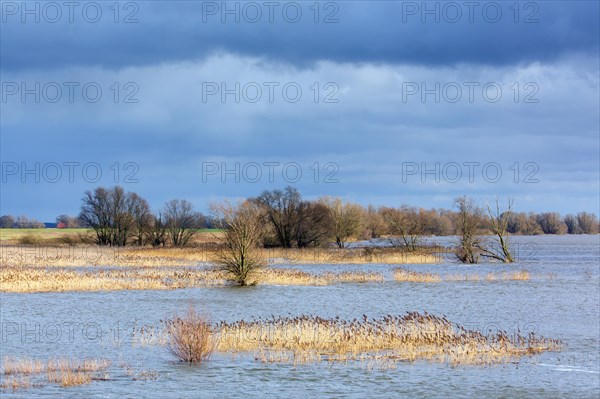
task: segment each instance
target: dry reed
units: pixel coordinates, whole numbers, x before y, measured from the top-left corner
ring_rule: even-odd
[[[437,283],[442,281],[440,275],[433,273],[426,273],[409,270],[402,268],[398,267],[393,269],[393,273],[395,281],[406,282],[414,282],[433,283]]]
[[[345,321],[338,318],[328,319],[312,316],[303,316],[292,318],[277,318],[229,323],[221,322],[216,329],[218,337],[217,350],[225,352],[254,351],[258,353],[257,358],[266,361],[328,361],[371,360],[375,357],[404,361],[427,360],[447,362],[454,364],[492,364],[523,356],[551,350],[559,350],[563,344],[559,341],[536,336],[532,333],[525,337],[518,334],[509,335],[505,332],[483,334],[452,323],[444,317],[439,317],[425,313],[410,312],[403,316],[389,315],[377,320],[370,320],[365,316],[360,320]]]
[[[164,290],[194,287],[223,286],[228,284],[227,276],[221,271],[212,267],[146,267],[124,268],[82,268],[78,269],[53,267],[49,268],[35,267],[2,267],[0,269],[0,292],[46,292],[91,291],[140,290]],[[354,271],[328,272],[323,274],[314,274],[299,270],[270,267],[256,271],[255,278],[260,285],[326,285],[336,283],[365,282],[383,282],[383,275],[374,272]]]
[[[530,274],[528,271],[524,270],[509,272],[493,273],[488,273],[484,276],[472,273],[466,274],[453,274],[441,275],[437,273],[419,272],[398,267],[393,269],[394,279],[400,282],[409,282],[430,283],[449,282],[472,281],[476,282],[483,281],[525,281],[530,279]]]
[[[219,259],[220,250],[218,245],[186,248],[170,248],[132,247],[120,248],[89,245],[71,246],[54,246],[42,245],[0,245],[0,259],[3,265],[15,267],[43,265],[47,267],[121,266],[194,266],[200,263],[213,263]],[[391,248],[362,248],[348,249],[330,248],[296,249],[271,248],[260,250],[260,255],[272,263],[325,264],[418,264],[439,262],[439,257],[429,252],[408,253]]]
[[[45,363],[39,360],[25,358],[21,359],[17,359],[10,357],[5,357],[3,361],[2,370],[2,374],[10,378],[4,378],[1,388],[10,389],[25,389],[34,385],[31,382],[31,378],[36,378],[38,383],[34,384],[41,387],[43,383],[40,379],[40,375],[45,373],[47,382],[57,384],[62,387],[66,387],[87,384],[95,379],[94,375],[107,369],[111,363],[107,360],[103,359],[88,359],[80,360],[69,358],[50,359]]]

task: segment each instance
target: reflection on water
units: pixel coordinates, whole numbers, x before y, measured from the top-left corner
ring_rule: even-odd
[[[110,381],[95,381],[88,385],[66,389],[53,386],[14,392],[4,390],[1,397],[156,397],[160,398],[233,397],[245,398],[270,396],[293,397],[312,395],[354,398],[375,397],[582,397],[597,398],[600,393],[600,371],[599,236],[512,237],[513,244],[537,250],[513,266],[495,264],[468,266],[454,263],[450,257],[445,264],[407,266],[413,270],[443,273],[488,272],[514,269],[531,271],[530,281],[459,282],[428,284],[393,282],[306,287],[261,286],[244,288],[204,288],[169,291],[131,291],[80,293],[1,294],[1,327],[2,356],[28,357],[44,359],[68,356],[111,359]],[[419,310],[441,315],[472,329],[532,332],[565,341],[567,347],[562,351],[523,359],[520,363],[488,367],[459,367],[421,362],[399,365],[393,370],[369,370],[363,364],[317,365],[262,364],[250,356],[214,356],[210,362],[197,366],[176,363],[161,346],[142,346],[134,342],[133,330],[146,325],[152,327],[175,312],[182,312],[190,301],[209,313],[213,321],[307,314],[351,319],[365,314],[373,317]],[[313,272],[352,268],[381,271],[389,276],[392,265],[293,265]],[[125,369],[158,372],[157,380],[132,379]],[[436,240],[443,244],[449,238]]]

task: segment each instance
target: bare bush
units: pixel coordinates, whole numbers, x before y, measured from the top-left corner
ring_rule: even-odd
[[[182,318],[177,315],[166,321],[166,325],[168,334],[168,343],[167,348],[169,352],[182,362],[196,363],[208,360],[213,352],[215,344],[211,325],[206,316],[197,312],[191,303]]]

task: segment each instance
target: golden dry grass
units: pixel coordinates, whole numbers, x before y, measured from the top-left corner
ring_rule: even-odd
[[[90,383],[94,378],[97,373],[105,371],[110,365],[110,361],[103,359],[89,359],[79,360],[72,358],[63,358],[51,359],[46,362],[34,359],[5,357],[3,360],[2,369],[3,381],[1,385],[3,389],[27,389],[34,385],[31,381],[32,378],[36,378],[36,387],[45,385],[40,376],[44,373],[46,374],[46,382],[52,384],[56,384],[62,387],[76,386]]]
[[[31,381],[29,377],[25,375],[11,375],[7,376],[2,376],[2,381],[0,384],[0,388],[7,390],[18,391],[16,390],[29,389],[32,385]]]
[[[43,268],[39,267],[4,267],[0,268],[0,292],[45,292],[90,291],[145,290],[164,290],[197,287],[222,286],[229,285],[226,274],[213,267],[155,267],[107,268],[96,267],[77,270],[72,268],[56,267]],[[268,267],[257,271],[252,278],[260,285],[326,285],[338,283],[352,283],[381,282],[384,278],[380,273],[357,271],[328,272],[321,274],[316,274],[294,269]]]
[[[415,264],[436,263],[440,262],[440,258],[435,254],[426,251],[413,253],[403,251],[393,248],[319,248],[297,249],[274,248],[270,249],[265,249],[265,256],[275,263],[322,264]]]
[[[433,283],[437,283],[442,281],[441,277],[437,274],[431,273],[418,272],[398,267],[393,269],[393,273],[395,281],[406,282],[414,282]]]
[[[130,247],[122,248],[87,245],[68,246],[50,245],[0,245],[0,258],[4,266],[34,266],[39,265],[64,267],[73,266],[192,266],[204,262],[213,263],[220,258],[218,243],[213,242],[201,247],[175,248]],[[346,249],[332,248],[292,249],[273,248],[260,250],[260,255],[271,263],[324,264],[418,264],[439,262],[439,256],[428,252],[409,253],[390,248],[368,248]]]
[[[266,361],[333,361],[387,359],[398,361],[428,360],[446,362],[453,364],[488,364],[511,360],[517,357],[552,350],[559,350],[562,345],[561,341],[534,336],[510,335],[503,332],[483,334],[452,323],[445,318],[424,313],[410,312],[403,316],[386,316],[379,319],[356,319],[348,321],[337,318],[327,319],[314,316],[303,316],[292,318],[276,318],[228,323],[222,322],[215,327],[215,334],[218,338],[217,350],[223,352],[256,352],[258,359]]]
[[[520,357],[547,351],[559,351],[563,345],[562,341],[535,336],[532,332],[526,336],[489,331],[485,334],[474,330],[469,330],[442,317],[426,313],[409,312],[402,316],[388,315],[378,319],[370,319],[365,316],[361,319],[347,320],[314,316],[283,317],[231,322],[221,322],[212,326],[212,333],[216,352],[234,357],[240,353],[251,353],[256,360],[267,363],[281,362],[298,364],[325,361],[330,362],[361,361],[369,368],[392,369],[397,362],[424,360],[448,363],[454,365],[484,365],[516,360]],[[170,339],[164,328],[155,327],[136,331],[136,340],[144,345],[166,345]]]
[[[475,273],[459,274],[451,274],[441,275],[437,273],[419,272],[398,267],[393,269],[394,279],[400,282],[415,282],[430,283],[449,282],[472,281],[476,282],[483,281],[491,282],[494,281],[525,281],[530,279],[530,272],[523,270],[509,272],[507,271],[495,273],[488,273],[484,276]]]

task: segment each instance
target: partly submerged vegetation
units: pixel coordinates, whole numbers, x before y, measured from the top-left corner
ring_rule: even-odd
[[[4,389],[16,390],[25,389],[33,387],[41,387],[51,384],[57,385],[61,387],[68,387],[88,384],[93,380],[100,380],[107,379],[106,371],[110,365],[109,361],[105,359],[85,359],[81,360],[73,358],[55,358],[44,361],[37,359],[4,357],[2,363],[1,374],[2,378],[1,387]]]
[[[325,361],[334,362],[355,360],[362,361],[384,360],[392,363],[423,360],[448,363],[452,365],[482,365],[500,363],[543,352],[560,350],[563,344],[558,340],[541,337],[534,334],[522,335],[518,332],[510,334],[504,331],[492,331],[482,332],[468,329],[445,318],[426,313],[408,312],[403,315],[389,315],[373,320],[364,315],[361,319],[345,320],[338,318],[324,318],[316,316],[274,317],[249,321],[221,322],[210,327],[206,317],[200,316],[191,306],[184,318],[175,318],[166,322],[166,330],[147,330],[141,333],[146,344],[166,344],[172,352],[172,340],[188,342],[184,350],[179,349],[174,353],[179,360],[187,361],[195,357],[198,361],[207,359],[213,351],[224,354],[251,353],[258,361],[305,363]],[[197,353],[189,354],[190,348],[196,348]],[[199,323],[203,328],[191,328]],[[190,327],[195,333],[185,333]],[[180,326],[174,330],[173,325]]]

